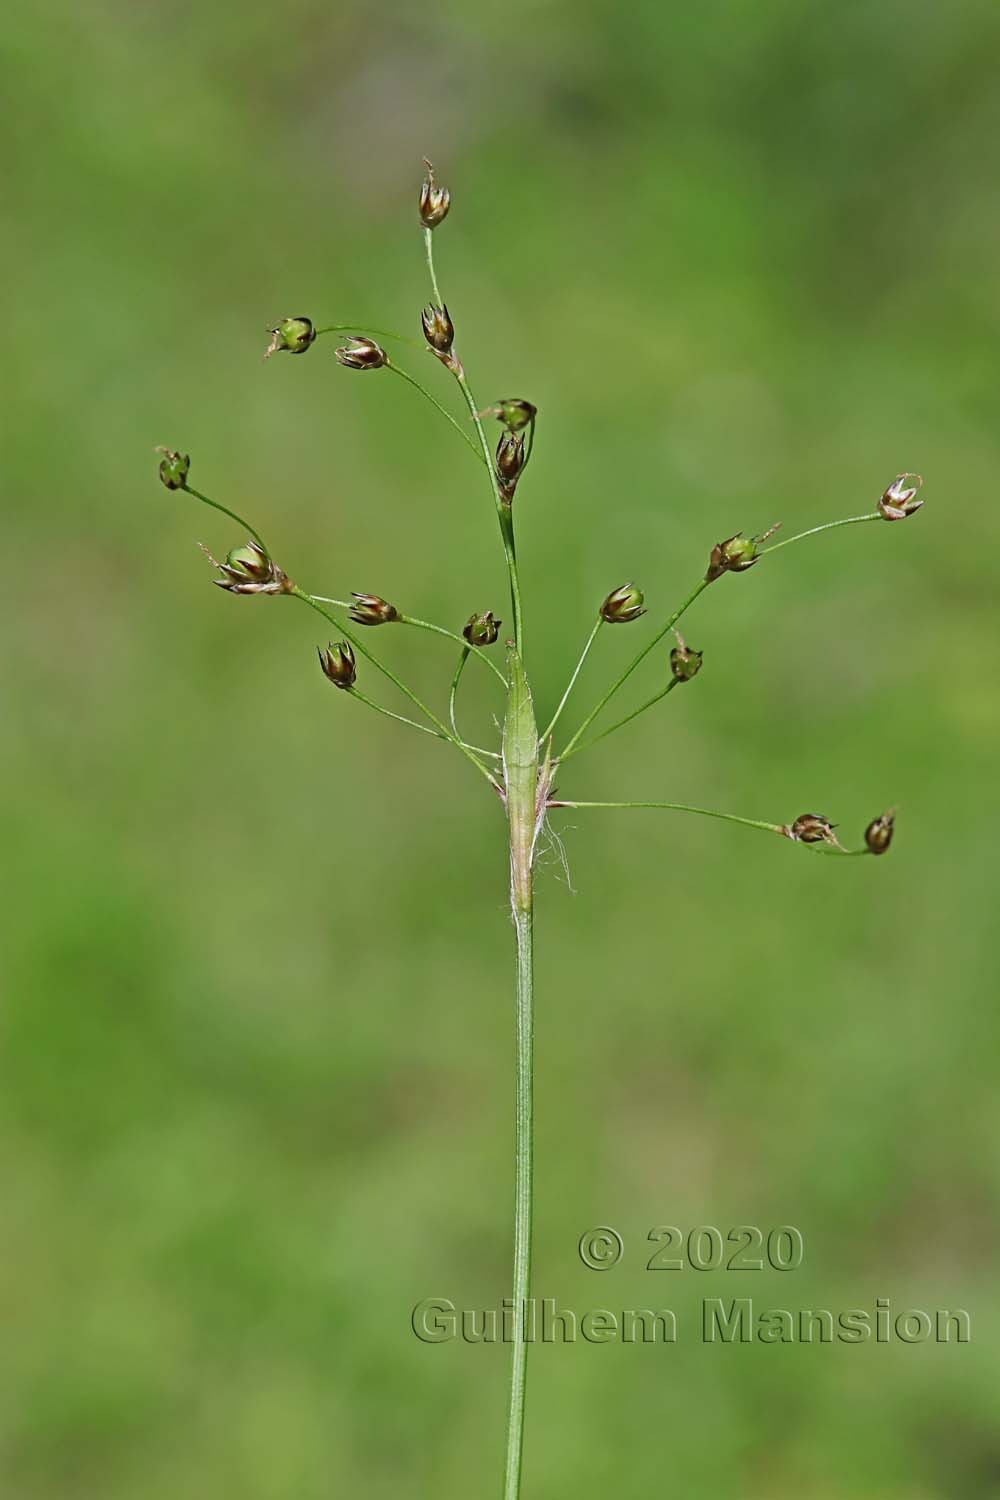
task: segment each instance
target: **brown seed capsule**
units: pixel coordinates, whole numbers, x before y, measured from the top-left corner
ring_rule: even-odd
[[[446,306],[439,307],[429,303],[422,311],[421,320],[424,334],[428,343],[435,352],[443,354],[450,353],[454,339],[454,327]]]
[[[387,364],[388,358],[384,350],[372,339],[365,337],[353,337],[347,346],[337,348],[335,354],[338,361],[345,367],[362,371],[379,369]]]
[[[628,583],[612,591],[601,604],[599,613],[607,623],[628,623],[638,618],[645,613],[643,592],[633,583]]]
[[[163,455],[158,470],[161,481],[168,489],[180,489],[185,487],[190,465],[190,457],[164,447],[158,447],[155,451]]]
[[[343,641],[339,643],[330,642],[327,650],[317,649],[321,668],[328,679],[340,689],[351,689],[356,679],[355,655],[349,643]]]
[[[506,431],[501,435],[496,452],[496,471],[499,479],[503,498],[509,502],[513,497],[517,482],[525,464],[525,450],[524,439],[520,434]]]
[[[293,587],[286,575],[274,562],[257,542],[251,540],[246,546],[233,549],[229,552],[225,563],[215,563],[224,577],[212,580],[216,585],[228,591],[238,594],[275,594],[291,592]]]
[[[892,840],[894,828],[895,808],[890,810],[873,820],[865,830],[865,842],[869,851],[874,854],[879,855],[884,854],[888,849]]]
[[[358,601],[350,608],[350,618],[357,624],[373,626],[399,621],[400,616],[398,610],[391,604],[379,596],[352,591],[352,598]]]
[[[877,507],[883,519],[892,521],[906,518],[916,512],[924,502],[916,496],[923,483],[922,476],[910,473],[904,473],[897,476],[891,485],[882,494]],[[913,484],[908,486],[907,482],[913,480]]]
[[[419,213],[422,224],[428,229],[433,229],[445,219],[450,207],[450,191],[440,186],[435,182],[432,164],[425,157],[424,162],[427,171],[427,175],[421,186],[419,201]]]
[[[786,825],[783,831],[791,840],[807,843],[816,843],[823,842],[838,846],[838,841],[835,834],[833,825],[822,815],[809,813],[801,815],[790,825]]]
[[[670,651],[670,665],[673,676],[679,682],[689,681],[701,670],[703,653],[687,646],[682,636],[675,630],[678,645]]]
[[[315,340],[316,332],[311,320],[306,317],[287,317],[269,331],[271,338],[264,357],[265,361],[277,352],[290,352],[294,354],[303,354]]]
[[[739,572],[746,571],[759,560],[758,546],[779,528],[781,523],[777,523],[762,534],[749,538],[738,533],[713,547],[705,580],[711,583],[728,571]]]
[[[498,637],[502,621],[494,617],[490,610],[482,614],[470,616],[462,631],[463,636],[470,644],[480,647],[495,643]]]

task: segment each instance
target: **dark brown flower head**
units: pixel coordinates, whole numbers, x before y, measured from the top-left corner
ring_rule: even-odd
[[[352,592],[352,598],[357,602],[350,608],[350,618],[357,624],[373,626],[399,621],[400,617],[398,610],[381,597],[364,593]]]
[[[628,583],[617,588],[608,595],[601,605],[599,613],[607,623],[628,623],[638,618],[645,613],[643,592],[633,583]]]
[[[673,677],[679,682],[685,682],[696,676],[702,667],[703,652],[688,647],[682,636],[675,629],[674,633],[679,644],[670,651],[670,664]]]
[[[877,507],[883,519],[891,521],[904,519],[916,512],[924,502],[916,496],[923,483],[922,476],[910,473],[904,473],[897,476],[891,485],[882,494]]]
[[[727,571],[742,572],[753,566],[759,559],[758,547],[779,528],[779,522],[764,532],[749,539],[738,533],[713,547],[706,576],[708,582],[714,581]]]
[[[277,594],[291,592],[293,586],[285,574],[273,561],[257,542],[251,540],[246,546],[233,549],[229,552],[225,563],[214,563],[224,576],[212,581],[222,588],[237,594]]]
[[[874,854],[879,855],[884,854],[888,849],[892,840],[894,828],[895,809],[891,809],[872,821],[865,830],[865,842],[869,851]]]
[[[462,634],[470,644],[480,647],[495,643],[498,637],[502,621],[494,617],[490,610],[482,614],[472,614],[463,629]]]
[[[494,417],[501,422],[512,432],[517,432],[528,426],[537,415],[537,408],[530,402],[522,398],[505,398],[485,409],[478,415]]]
[[[509,502],[513,497],[517,482],[525,463],[525,448],[523,436],[505,429],[499,441],[496,452],[496,472],[499,480],[503,498]]]
[[[264,356],[265,361],[277,352],[304,353],[315,340],[316,332],[312,321],[306,317],[287,317],[269,331],[271,338]]]
[[[450,191],[438,185],[435,180],[432,164],[424,159],[427,174],[422,184],[419,199],[419,213],[422,224],[428,229],[433,229],[445,219],[450,207]]]
[[[786,836],[795,841],[806,843],[826,843],[839,847],[833,825],[822,815],[808,813],[799,816],[791,825],[786,825],[783,830]]]
[[[433,350],[440,354],[447,354],[451,352],[455,331],[446,306],[439,307],[429,303],[423,310],[421,319],[425,338]]]
[[[379,369],[387,364],[388,358],[384,350],[372,339],[365,337],[353,337],[347,346],[337,348],[335,354],[338,361],[347,368],[363,371]]]
[[[336,686],[341,689],[351,689],[356,679],[355,655],[349,643],[344,641],[337,643],[330,642],[326,651],[317,648],[320,665],[326,677]]]
[[[190,466],[190,457],[164,447],[158,447],[155,451],[162,455],[158,470],[161,481],[169,490],[181,489],[185,487]]]

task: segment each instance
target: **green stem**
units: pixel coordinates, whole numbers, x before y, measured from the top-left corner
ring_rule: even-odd
[[[482,660],[493,672],[503,685],[505,690],[508,686],[507,679],[491,658],[481,649],[465,641],[464,637],[443,627],[401,614],[399,622],[408,625],[427,630],[446,637],[463,646],[466,652],[473,654]]]
[[[842,526],[867,522],[881,519],[880,512],[876,511],[871,513],[847,518],[814,527],[788,538],[762,550],[758,556],[764,557],[786,546],[812,535]]]
[[[388,360],[385,367],[395,373],[420,392],[433,407],[448,421],[472,452],[478,462],[482,462],[482,456],[477,445],[446,408],[415,377]]]
[[[369,698],[354,686],[348,690],[352,697],[362,702],[380,714],[412,727],[421,732],[441,740],[451,741],[451,737],[432,727],[423,725],[414,720],[388,709]],[[456,730],[455,740],[458,744],[477,753],[499,759],[498,753],[470,745],[459,737]]]
[[[182,488],[185,492],[210,507],[224,514],[238,523],[250,533],[267,555],[271,556],[269,549],[258,531],[240,515],[185,483]]]
[[[493,775],[470,748],[454,735],[428,706],[382,662],[368,649],[358,637],[319,603],[317,599],[297,586],[293,586],[291,591],[293,596],[300,599],[324,617],[363,656],[411,701],[440,732],[442,737],[457,747],[495,788],[497,784]]]
[[[513,1341],[504,1489],[504,1500],[519,1500],[522,1458],[527,1365],[527,1346],[524,1323],[529,1300],[532,1222],[533,1152],[533,900],[529,894],[527,907],[514,912],[517,949],[516,974],[515,1180],[514,1264],[513,1269]]]
[[[570,756],[590,747],[596,744],[606,737],[623,727],[658,702],[672,691],[678,684],[678,679],[672,677],[666,686],[633,711],[591,738],[576,745],[574,749],[566,751],[560,759],[564,760]]]
[[[523,658],[523,630],[522,609],[511,506],[503,499],[490,448],[475,399],[460,361],[456,354],[453,372],[458,382],[477,432],[483,456],[490,478],[508,570],[514,625],[515,645]],[[426,228],[424,234],[427,265],[436,304],[444,306],[437,280],[433,252],[433,231]]]
[[[599,614],[557,708],[552,718],[540,737],[542,743],[546,742],[552,734],[556,726],[593,644],[601,628],[605,622],[603,616]]]
[[[360,330],[364,329],[367,334],[372,334],[406,344],[415,348],[421,348],[420,342],[410,337],[402,335],[390,330],[379,329],[367,324],[351,323],[353,324],[327,325],[315,330],[315,337],[329,333],[350,333],[360,337]]]
[[[458,730],[456,720],[456,699],[459,683],[469,655],[469,648],[467,644],[463,649],[451,684],[449,696],[449,718],[453,732],[458,735]]]
[[[679,803],[663,801],[570,801],[558,799],[548,803],[551,809],[571,808],[652,809],[663,809],[691,813],[769,832],[788,838],[785,826]],[[821,843],[808,843],[795,839],[790,841],[803,848],[818,853],[839,856],[855,856],[871,853],[867,848],[849,850]]]
[[[589,726],[651,651],[676,623],[707,586],[708,581],[702,578],[690,594],[646,645],[640,650],[598,703],[581,725],[557,759],[565,759],[573,750]]]

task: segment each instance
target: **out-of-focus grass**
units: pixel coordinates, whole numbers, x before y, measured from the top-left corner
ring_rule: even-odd
[[[237,600],[210,589],[195,539],[222,550],[243,538],[155,483],[154,444],[190,449],[198,485],[253,515],[294,577],[324,593],[368,587],[443,623],[506,604],[491,507],[468,454],[399,382],[339,371],[328,339],[303,358],[260,363],[267,323],[286,312],[414,327],[426,289],[412,201],[424,151],[455,192],[438,266],[479,398],[522,392],[541,406],[538,449],[517,499],[533,680],[542,706],[553,704],[602,593],[635,575],[656,618],[689,589],[717,537],[781,520],[797,528],[867,507],[901,467],[925,472],[927,506],[914,522],[833,533],[711,590],[685,630],[706,657],[699,681],[563,774],[566,796],[673,796],[778,820],[817,806],[853,833],[890,801],[901,806],[898,843],[886,861],[826,862],[745,832],[656,814],[565,816],[572,895],[553,856],[540,883],[537,1291],[573,1308],[675,1305],[683,1333],[675,1348],[545,1347],[533,1355],[527,1454],[530,1495],[624,1491],[906,1500],[1000,1494],[1000,1454],[986,1392],[996,1387],[996,863],[989,837],[1000,721],[995,679],[997,216],[997,11],[984,5],[641,5],[512,3],[501,16],[465,7],[129,6],[113,0],[96,10],[55,4],[5,17],[6,538],[3,1092],[2,1489],[25,1500],[178,1496],[462,1495],[497,1483],[507,1359],[502,1348],[419,1345],[407,1320],[419,1297],[495,1306],[508,1287],[510,1185],[510,949],[499,811],[461,762],[329,691],[315,668],[316,624],[292,602]],[[751,1295],[763,1306],[968,1306],[976,1338],[966,1347],[704,1348],[694,1333],[700,1296]],[[663,1224],[798,1224],[807,1262],[788,1275],[646,1274],[647,1230]],[[376,641],[439,702],[454,660],[444,644],[394,631]],[[626,1260],[603,1277],[578,1264],[575,1241],[595,1221],[621,1229]],[[644,625],[606,634],[579,688],[579,711],[640,640]],[[469,671],[469,722],[486,734],[498,704]]]

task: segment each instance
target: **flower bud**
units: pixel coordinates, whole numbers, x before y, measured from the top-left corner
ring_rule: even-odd
[[[327,650],[317,649],[321,668],[327,678],[337,687],[346,690],[352,687],[356,679],[355,655],[349,643],[343,641],[339,643],[329,643]]]
[[[287,317],[269,331],[271,338],[264,357],[265,361],[277,352],[289,352],[299,354],[306,352],[315,339],[316,331],[310,319],[306,317]]]
[[[673,676],[678,682],[685,682],[696,676],[701,668],[703,653],[687,646],[682,636],[675,629],[674,633],[679,644],[670,651],[670,665]]]
[[[423,310],[421,318],[425,338],[433,350],[440,354],[450,354],[454,339],[454,327],[446,306],[439,307],[429,303]]]
[[[336,359],[345,367],[362,371],[380,369],[389,362],[385,351],[372,339],[365,337],[353,337],[348,345],[335,350]]]
[[[706,576],[707,583],[714,581],[727,571],[740,572],[745,571],[754,565],[759,559],[758,546],[778,529],[780,523],[777,523],[765,532],[749,539],[738,533],[713,547]]]
[[[159,476],[163,484],[169,489],[173,490],[185,488],[190,466],[190,457],[168,449],[164,447],[158,447],[155,451],[163,455],[159,465]]]
[[[525,447],[523,437],[519,434],[506,430],[501,436],[496,451],[496,470],[503,498],[508,502],[512,500],[519,476],[523,469],[525,461]]]
[[[838,841],[835,834],[833,825],[824,816],[812,813],[800,815],[790,826],[786,825],[782,830],[786,836],[793,840],[808,843],[816,843],[823,842],[838,846]]]
[[[441,187],[435,182],[433,168],[430,162],[424,159],[427,175],[421,186],[419,201],[419,216],[424,227],[431,230],[441,223],[447,215],[450,207],[450,193],[448,189]]]
[[[473,614],[463,628],[462,634],[469,643],[478,647],[486,646],[495,643],[498,637],[502,621],[494,617],[491,610],[479,615]]]
[[[600,607],[599,613],[607,623],[625,623],[633,621],[645,613],[643,592],[633,583],[628,583],[617,588],[608,595]]]
[[[885,853],[888,849],[893,838],[895,808],[890,810],[873,820],[865,830],[865,842],[869,851],[874,854],[879,855]]]
[[[223,589],[238,594],[275,594],[292,592],[292,586],[286,575],[273,561],[257,542],[249,541],[245,547],[231,549],[224,564],[216,563],[224,577],[212,580]]]
[[[390,603],[378,596],[352,591],[352,598],[358,601],[350,608],[350,618],[357,624],[373,626],[399,621],[400,616],[398,610]]]
[[[502,422],[511,432],[517,432],[528,426],[537,415],[537,409],[533,404],[522,398],[505,398],[480,412],[479,416],[491,416]]]
[[[897,476],[891,485],[882,494],[877,507],[883,519],[891,521],[904,519],[916,512],[924,502],[916,497],[923,482],[921,475],[909,473],[904,473]],[[909,480],[916,481],[912,486],[906,486]]]

